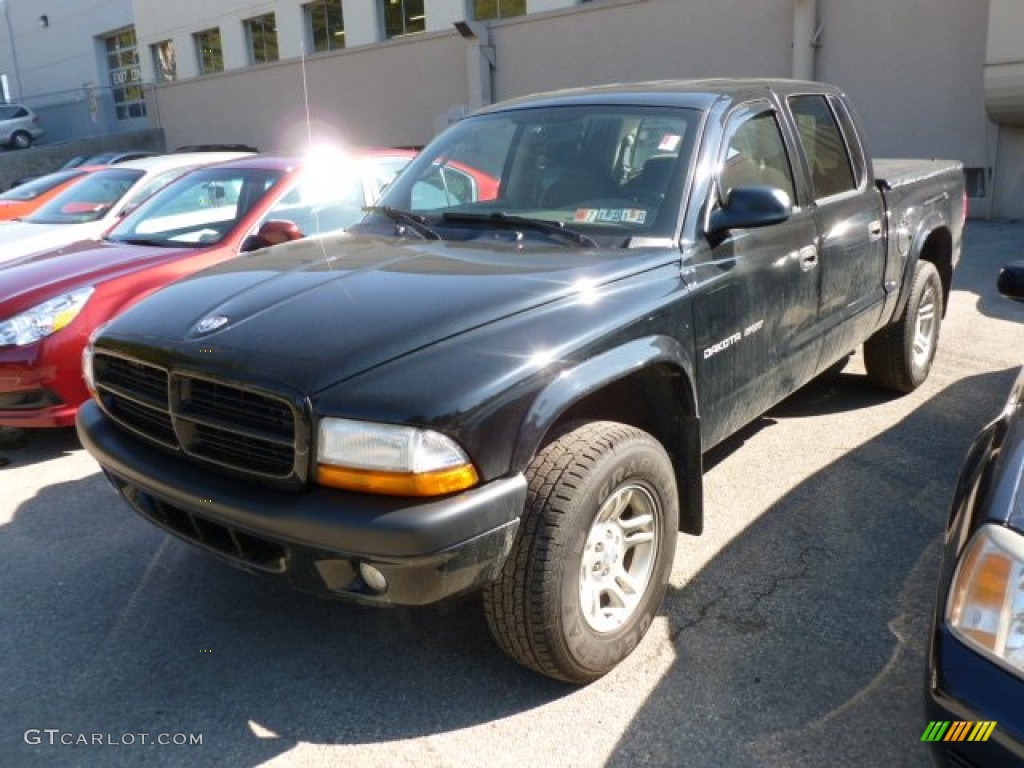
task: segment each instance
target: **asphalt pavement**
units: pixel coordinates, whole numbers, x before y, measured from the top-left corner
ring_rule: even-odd
[[[704,536],[680,538],[669,594],[649,634],[629,659],[600,681],[580,689],[543,679],[505,659],[491,643],[477,601],[420,610],[374,610],[321,600],[222,564],[142,522],[111,490],[70,430],[29,432],[22,443],[0,445],[0,766],[334,766],[367,767],[679,766],[706,767],[929,766],[922,742],[924,657],[944,528],[959,465],[975,433],[999,412],[1024,354],[1024,306],[998,298],[993,287],[1000,264],[1023,255],[1024,223],[970,223],[932,376],[910,396],[894,397],[866,385],[859,355],[840,376],[814,382],[710,454],[705,479],[707,513]]]

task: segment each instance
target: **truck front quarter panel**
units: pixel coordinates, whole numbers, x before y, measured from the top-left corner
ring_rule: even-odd
[[[606,286],[583,286],[575,297],[537,308],[454,337],[370,371],[312,396],[313,414],[419,426],[440,431],[455,439],[469,454],[484,482],[522,471],[552,426],[576,404],[601,389],[657,364],[673,372],[682,390],[692,394],[692,329],[687,287],[680,277],[678,257],[667,251],[663,266]],[[693,417],[697,416],[694,396],[688,394]],[[622,403],[612,403],[617,412],[622,410]]]

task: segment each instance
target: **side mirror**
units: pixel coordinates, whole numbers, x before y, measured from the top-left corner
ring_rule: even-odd
[[[256,233],[247,237],[243,243],[241,250],[246,252],[303,238],[304,234],[294,222],[287,220],[267,220]]]
[[[788,194],[779,188],[765,185],[756,185],[732,188],[723,206],[715,210],[710,217],[708,235],[715,235],[733,229],[763,227],[786,221],[792,214],[792,203]]]
[[[1014,300],[1024,302],[1024,261],[1017,261],[1006,264],[1001,270],[997,282],[997,289],[1003,295]]]

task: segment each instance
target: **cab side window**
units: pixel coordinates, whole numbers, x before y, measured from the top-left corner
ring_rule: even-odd
[[[723,200],[727,200],[732,188],[756,185],[768,185],[782,190],[788,194],[791,200],[795,199],[793,177],[788,157],[779,126],[773,112],[764,111],[745,120],[737,126],[729,138],[719,177],[719,189]]]
[[[836,119],[824,95],[803,95],[789,98],[789,104],[795,118],[806,157],[811,168],[816,200],[847,192],[857,188],[854,172],[846,145]]]

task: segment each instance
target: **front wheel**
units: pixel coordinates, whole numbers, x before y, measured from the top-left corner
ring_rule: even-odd
[[[19,149],[24,149],[30,147],[32,143],[32,138],[30,134],[24,131],[16,131],[11,138],[11,147]]]
[[[937,350],[944,300],[942,283],[934,264],[920,260],[916,265],[909,298],[903,314],[898,321],[875,334],[864,344],[864,361],[869,380],[884,388],[904,393],[911,392],[923,383],[929,374]]]
[[[492,635],[505,652],[521,663],[547,676],[575,683],[586,683],[601,677],[632,652],[649,627],[664,594],[670,572],[678,528],[678,496],[672,464],[661,445],[651,435],[627,425],[595,421],[572,430],[541,450],[527,469],[529,488],[526,508],[513,549],[498,579],[484,589],[484,609]]]

